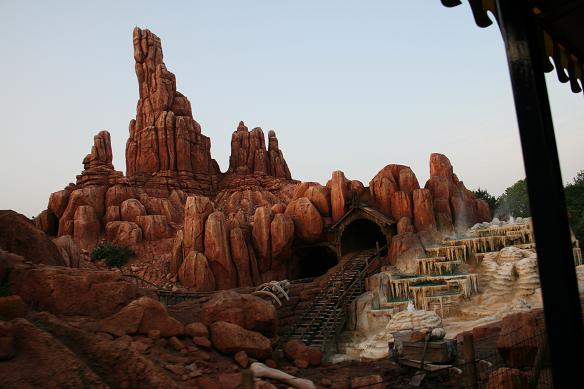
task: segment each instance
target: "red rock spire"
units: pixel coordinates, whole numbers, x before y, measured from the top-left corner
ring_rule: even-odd
[[[140,98],[137,105],[136,119],[130,122],[130,134],[126,148],[126,173],[131,182],[137,185],[156,187],[178,187],[189,191],[210,194],[214,192],[219,171],[217,163],[211,158],[210,150],[211,144],[209,138],[201,134],[201,127],[193,118],[189,100],[176,90],[176,80],[174,74],[168,71],[163,61],[163,53],[160,39],[154,33],[135,27],[133,34],[135,69],[138,80]]]

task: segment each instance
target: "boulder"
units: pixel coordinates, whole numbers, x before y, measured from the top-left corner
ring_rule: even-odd
[[[135,219],[137,225],[141,227],[143,239],[147,241],[153,241],[172,237],[173,232],[169,225],[168,221],[166,217],[162,215],[148,215],[144,216],[137,216]]]
[[[137,286],[124,280],[119,272],[97,271],[48,266],[40,267],[34,266],[30,267],[12,264],[13,269],[10,275],[11,292],[20,296],[28,304],[39,310],[43,310],[62,315],[84,315],[99,318],[108,316],[117,311],[135,297],[137,293]],[[0,264],[8,258],[0,256]]]
[[[34,263],[43,263],[48,265],[63,266],[67,265],[59,250],[51,240],[41,230],[37,229],[29,219],[22,215],[10,210],[4,210],[0,212],[0,248],[9,252],[17,254]]]
[[[177,274],[183,262],[184,256],[183,231],[181,228],[177,233],[173,242],[170,264],[170,274]]]
[[[239,226],[231,229],[230,234],[230,244],[232,259],[236,269],[238,277],[238,287],[253,286],[253,281],[251,272],[250,253],[250,249],[247,244],[242,230]]]
[[[273,259],[282,259],[289,258],[294,237],[294,222],[287,214],[276,214],[273,219],[270,226],[271,246],[271,255]]]
[[[330,189],[326,187],[319,184],[309,186],[302,196],[308,198],[318,210],[323,217],[326,217],[330,215],[330,211],[331,197]]]
[[[10,322],[0,322],[0,360],[4,360],[0,364],[0,388],[32,388],[36,387],[57,388],[86,388],[105,389],[110,387],[69,349],[55,337],[24,319],[16,319]]]
[[[543,314],[543,310],[538,309],[530,311],[515,313],[505,316],[501,323],[501,330],[496,345],[499,352],[505,361],[508,367],[520,369],[532,367],[538,348],[545,337],[545,324]]]
[[[237,273],[232,261],[229,243],[229,237],[226,224],[225,215],[220,211],[216,211],[209,215],[205,224],[205,236],[204,241],[205,249],[204,253],[208,260],[212,271],[214,275],[217,289],[229,289],[237,286]]]
[[[288,205],[285,214],[291,218],[294,224],[294,230],[297,237],[306,242],[315,242],[322,238],[324,225],[323,220],[316,207],[312,204],[308,198],[303,197],[292,201]]]
[[[90,251],[97,245],[100,235],[100,223],[93,207],[86,205],[78,207],[75,213],[74,220],[73,238],[78,242],[80,248]]]
[[[214,212],[214,205],[208,197],[200,196],[189,196],[186,201],[184,213],[184,236],[183,240],[184,252],[187,254],[193,251],[204,252],[204,244],[205,224],[209,215]]]
[[[211,340],[214,347],[221,352],[228,354],[235,354],[241,351],[245,351],[249,355],[253,357],[263,359],[270,356],[272,349],[269,339],[258,332],[247,330],[235,324],[222,321],[217,321],[210,325]]]
[[[421,188],[415,174],[409,167],[405,167],[399,170],[398,180],[399,190],[411,194],[415,190]]]
[[[83,257],[81,250],[77,244],[70,235],[64,235],[59,237],[52,240],[59,250],[65,262],[65,266],[75,268],[80,266],[81,261]]]
[[[70,195],[67,206],[61,217],[59,219],[59,227],[58,236],[66,235],[70,235],[74,236],[73,230],[74,226],[74,217],[78,207],[81,206],[90,206],[94,209],[97,220],[101,220],[105,214],[105,194],[107,190],[107,186],[97,185],[90,185],[82,188],[73,190]]]
[[[286,343],[283,348],[283,351],[286,357],[293,361],[295,366],[299,368],[307,368],[311,366],[320,366],[322,358],[322,354],[320,348],[306,346],[304,343],[298,340],[291,340]]]
[[[44,210],[38,215],[34,218],[34,224],[38,229],[42,231],[46,234],[50,236],[56,236],[58,232],[58,219],[50,209]]]
[[[395,165],[388,165],[378,172],[376,176],[370,181],[369,186],[370,196],[373,203],[379,210],[387,216],[392,216],[391,199],[393,194],[399,190],[398,186],[394,177],[393,172]]]
[[[418,265],[416,259],[425,257],[425,251],[420,240],[416,234],[411,232],[407,232],[393,236],[391,241],[389,253],[389,259],[390,263],[396,266],[401,273],[414,274],[418,272]]]
[[[146,210],[142,203],[139,200],[131,198],[122,202],[120,207],[121,219],[122,221],[136,222],[137,217],[146,215]]]
[[[103,219],[103,223],[106,224],[109,222],[114,221],[120,221],[121,219],[121,215],[120,206],[107,206],[105,215]]]
[[[258,207],[254,214],[254,220],[252,232],[252,241],[257,256],[258,264],[258,268],[260,272],[265,272],[271,268],[271,247],[270,230],[272,221],[274,216],[270,208],[266,207]]]
[[[56,192],[52,193],[49,198],[48,209],[52,211],[57,218],[61,218],[67,207],[71,191],[66,189]]]
[[[428,189],[417,189],[413,191],[413,212],[414,224],[417,230],[420,231],[432,229],[436,229],[436,223],[434,215],[434,208],[431,193]]]
[[[216,284],[214,275],[204,254],[194,251],[187,255],[184,259],[178,271],[178,279],[182,285],[195,291],[211,291],[215,289]]]
[[[134,245],[142,242],[142,231],[139,225],[133,222],[123,221],[113,221],[106,224],[105,235],[107,240],[112,242],[116,244],[127,245]]]
[[[405,192],[401,191],[396,191],[391,196],[391,208],[392,216],[394,220],[398,220],[403,217],[407,217],[411,219],[413,215],[411,198],[409,194]]]
[[[330,189],[331,203],[331,215],[333,222],[337,221],[346,213],[347,207],[347,203],[349,199],[349,194],[347,186],[347,180],[344,175],[343,171],[333,171],[332,176]]]
[[[209,325],[217,321],[224,321],[238,325],[246,329],[260,332],[267,336],[274,336],[276,329],[277,317],[275,307],[270,303],[258,297],[248,294],[240,294],[233,291],[222,291],[215,294],[205,303],[201,307],[201,320],[204,324]]]
[[[206,325],[200,322],[193,322],[195,323],[191,323],[187,324],[184,328],[184,334],[190,337],[209,337],[209,333],[208,329]]]
[[[99,330],[119,337],[128,334],[141,334],[148,335],[149,331],[156,330],[160,331],[160,336],[167,337],[182,335],[184,331],[184,325],[168,315],[166,309],[160,302],[148,297],[142,297],[137,300],[133,301],[117,313],[103,320]]]

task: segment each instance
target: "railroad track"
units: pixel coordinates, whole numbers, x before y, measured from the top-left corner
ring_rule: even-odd
[[[295,326],[287,333],[281,336],[279,344],[281,346],[290,340],[299,340],[310,346],[317,347],[326,352],[328,345],[335,340],[340,333],[345,323],[347,306],[364,291],[364,281],[370,269],[379,257],[380,253],[388,247],[384,246],[378,250],[367,250],[359,252],[344,262],[340,268],[330,276],[322,290],[314,299],[312,303],[305,311]]]

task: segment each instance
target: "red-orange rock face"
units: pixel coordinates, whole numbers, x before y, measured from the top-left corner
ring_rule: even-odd
[[[207,259],[203,253],[196,252],[192,252],[187,256],[185,257],[178,271],[178,277],[182,285],[188,288],[191,288],[195,291],[211,291],[215,289],[215,280],[213,272],[212,272]]]
[[[476,201],[477,219],[478,222],[488,221],[492,220],[490,207],[489,206],[487,202],[481,199],[477,199]]]
[[[413,202],[414,224],[417,230],[419,231],[436,228],[436,223],[434,213],[434,208],[431,193],[428,189],[417,189],[413,191]]]
[[[94,138],[94,143],[90,153],[83,159],[84,171],[77,178],[77,185],[81,186],[94,185],[112,185],[118,183],[125,183],[126,181],[121,172],[115,171],[112,162],[113,156],[111,146],[111,137],[109,131],[100,131]]]
[[[399,177],[398,181],[400,190],[407,193],[411,193],[415,190],[420,188],[417,178],[414,173],[409,167],[405,167],[399,171]]]
[[[435,217],[439,231],[444,234],[451,235],[455,230],[460,233],[470,226],[477,222],[486,221],[490,221],[490,211],[486,203],[479,205],[473,193],[469,191],[453,172],[453,168],[448,158],[441,154],[433,153],[430,158],[430,178],[426,183],[425,188],[430,190],[433,200]]]
[[[279,147],[277,138],[275,132],[271,130],[268,134],[268,149],[266,149],[265,137],[262,129],[258,127],[249,132],[242,120],[232,136],[231,145],[231,153],[228,174],[232,173],[243,176],[248,175],[269,175],[276,178],[287,179],[291,179],[290,171]]]
[[[225,289],[232,288],[237,286],[237,277],[236,270],[233,264],[229,244],[229,238],[224,213],[217,211],[210,214],[207,219],[205,226],[205,234],[204,238],[205,254],[215,277],[216,285],[217,289]]]
[[[74,217],[74,231],[73,236],[76,241],[79,242],[79,246],[83,249],[91,251],[98,243],[100,234],[100,224],[94,209],[90,206],[85,205],[83,206],[79,206],[76,211]]]
[[[43,263],[49,265],[64,266],[65,262],[55,244],[41,231],[36,228],[32,222],[24,216],[13,211],[4,210],[0,212],[0,248],[7,251],[20,255],[34,263]]]
[[[333,222],[338,221],[345,213],[347,209],[347,203],[349,199],[348,182],[343,172],[341,171],[336,171],[332,173],[331,186],[330,185],[331,194],[331,200],[332,214],[331,214]]]
[[[186,201],[184,216],[184,250],[187,254],[192,251],[203,252],[204,248],[203,242],[204,240],[204,229],[205,223],[209,215],[215,210],[212,202],[208,197],[200,196],[189,196]]]
[[[256,261],[254,257],[250,255],[250,248],[247,243],[242,230],[240,227],[235,227],[230,230],[230,244],[232,259],[236,269],[238,278],[238,286],[242,287],[255,285],[252,274],[251,260]]]
[[[292,219],[296,236],[303,241],[308,242],[314,242],[322,238],[323,230],[323,221],[316,207],[305,196],[289,203],[285,213],[287,215]]]
[[[391,198],[394,193],[398,191],[398,185],[397,185],[392,172],[394,165],[389,165],[384,168],[370,181],[369,186],[371,200],[376,207],[383,213],[388,216],[392,216]]]
[[[270,229],[273,218],[273,214],[270,208],[264,207],[258,207],[254,215],[254,221],[252,233],[253,243],[257,257],[258,264],[258,268],[261,273],[265,272],[271,268],[271,248]]]
[[[412,202],[409,194],[403,191],[399,191],[392,194],[391,199],[391,205],[392,215],[394,220],[398,220],[403,217],[407,217],[411,219],[413,215],[412,208]]]
[[[219,171],[216,163],[210,156],[210,139],[202,134],[200,125],[193,119],[190,104],[187,98],[176,91],[176,82],[174,74],[168,71],[164,63],[160,38],[148,30],[134,28],[134,58],[136,62],[135,68],[140,89],[136,118],[130,122],[130,135],[126,148],[126,159],[127,175],[131,182],[152,187],[163,185],[210,193],[214,192]]]

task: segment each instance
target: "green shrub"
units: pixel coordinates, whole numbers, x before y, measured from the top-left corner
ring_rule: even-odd
[[[135,253],[130,247],[122,245],[117,245],[106,241],[96,246],[91,255],[91,260],[94,261],[103,260],[108,267],[121,267],[127,262],[129,258],[135,255]]]

